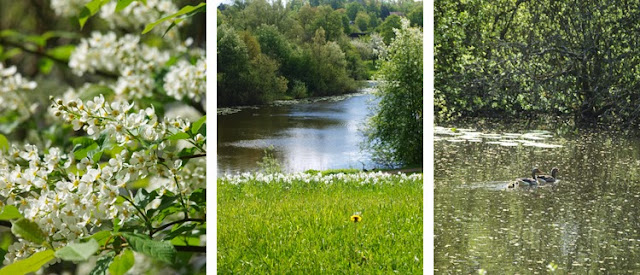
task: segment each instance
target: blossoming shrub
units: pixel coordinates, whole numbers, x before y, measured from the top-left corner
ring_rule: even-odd
[[[218,248],[217,271],[226,274],[292,274],[317,273],[319,269],[328,274],[378,274],[382,273],[415,274],[422,273],[422,174],[356,173],[347,174],[343,173],[331,174],[315,172],[288,174],[249,174],[228,175],[218,179],[217,186]],[[355,213],[359,216],[358,231],[355,236],[351,216]],[[354,246],[359,248],[354,258]]]
[[[80,264],[94,258],[95,264],[88,264],[92,274],[139,274],[172,267],[175,273],[191,274],[202,271],[202,264],[188,264],[205,252],[206,237],[205,202],[206,111],[204,107],[206,75],[204,50],[193,45],[193,39],[180,39],[179,26],[185,26],[185,16],[173,20],[159,20],[172,14],[193,15],[179,10],[172,1],[87,1],[51,1],[51,7],[58,16],[81,17],[88,9],[89,15],[98,14],[113,30],[88,32],[90,37],[77,39],[78,45],[60,46],[66,53],[47,51],[45,58],[63,61],[71,72],[85,81],[80,87],[72,87],[62,96],[52,96],[45,102],[36,101],[30,93],[36,92],[38,84],[21,76],[17,67],[0,64],[0,137],[0,227],[10,228],[10,238],[7,231],[0,231],[0,239],[8,245],[0,245],[4,259],[0,268],[0,274],[35,272],[57,262],[66,261]],[[151,31],[157,43],[149,43],[148,36],[140,35],[142,28],[157,21],[158,25]],[[10,44],[18,50],[33,54],[29,45]],[[181,117],[175,110],[189,107],[190,118]],[[7,41],[21,37],[14,32],[2,32]]]

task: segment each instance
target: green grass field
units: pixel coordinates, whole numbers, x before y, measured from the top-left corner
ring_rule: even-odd
[[[331,173],[300,173],[285,175],[248,175],[218,179],[217,186],[218,201],[217,208],[218,272],[222,274],[356,274],[422,274],[422,220],[422,175],[391,175],[380,173],[335,174]],[[357,212],[361,212],[362,222],[353,223],[349,218]]]

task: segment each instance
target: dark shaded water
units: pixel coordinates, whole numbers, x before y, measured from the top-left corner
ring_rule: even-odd
[[[336,98],[309,103],[302,103],[254,108],[227,115],[218,115],[218,174],[254,171],[258,169],[257,161],[261,161],[265,149],[272,145],[275,150],[275,156],[282,164],[285,171],[296,172],[311,169],[350,168],[362,169],[363,163],[369,168],[373,167],[368,155],[360,149],[360,142],[364,139],[360,131],[370,112],[369,108],[374,97],[370,94],[361,94],[342,98]]]
[[[470,141],[439,134],[434,146],[435,187],[434,234],[436,274],[477,274],[485,271],[489,274],[545,274],[554,269],[561,274],[640,273],[640,139],[627,138],[615,133],[581,134],[562,137],[554,132],[543,142],[563,146],[559,148],[544,148],[524,145],[502,146],[496,142],[488,143],[491,139]],[[547,172],[553,167],[559,167],[561,180],[557,185],[526,189],[510,190],[505,187],[507,182],[517,177],[529,176],[534,165]]]

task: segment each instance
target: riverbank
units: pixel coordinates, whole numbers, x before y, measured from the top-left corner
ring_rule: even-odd
[[[320,172],[310,171],[292,174],[252,174],[248,173],[220,178],[217,183],[218,203],[218,271],[224,273],[252,274],[315,273],[321,270],[326,274],[349,273],[371,274],[384,273],[413,274],[422,273],[422,174],[390,174],[382,172],[369,173],[361,172],[346,173],[328,170]]]
[[[361,87],[356,91],[349,93],[338,95],[315,97],[310,97],[298,99],[284,99],[276,100],[269,104],[263,105],[249,105],[241,106],[219,107],[217,109],[217,115],[227,115],[231,114],[236,113],[245,109],[257,109],[261,107],[268,106],[278,106],[298,104],[321,102],[334,102],[343,100],[351,97],[363,95],[372,93],[377,85],[378,81],[370,80],[360,81]]]

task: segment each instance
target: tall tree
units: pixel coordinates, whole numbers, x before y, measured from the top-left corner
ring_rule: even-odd
[[[366,133],[368,138],[365,146],[373,150],[373,156],[382,162],[407,165],[416,164],[422,164],[423,112],[423,78],[422,33],[420,29],[409,27],[409,20],[403,19],[400,28],[397,32],[396,39],[389,45],[387,57],[383,62],[380,74],[381,81],[377,95],[380,99],[379,103],[375,110],[375,115],[370,119]]]

